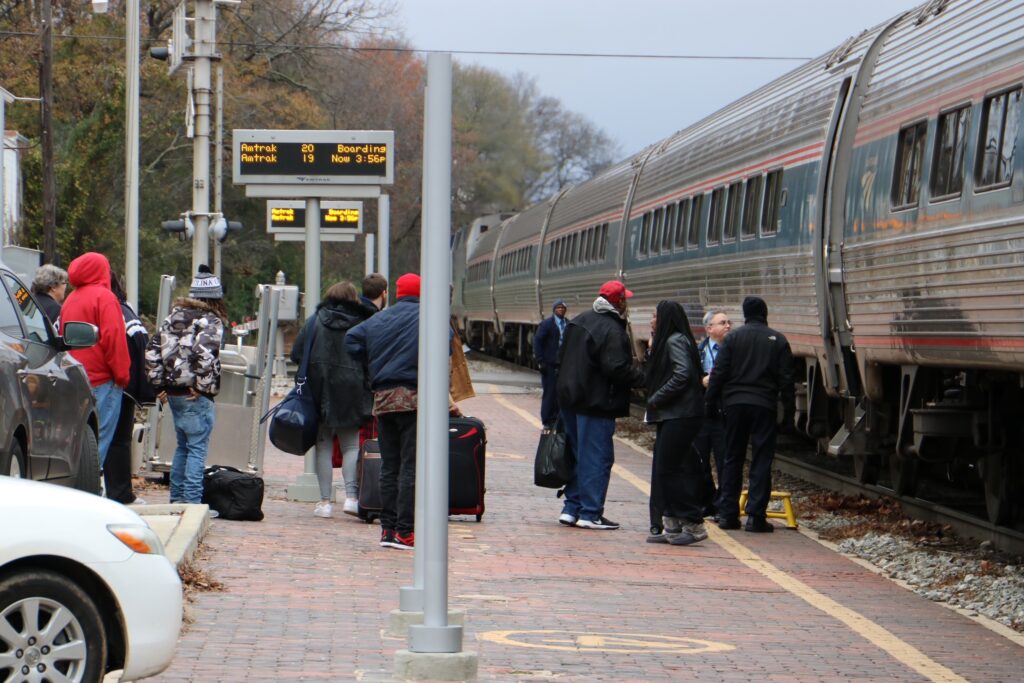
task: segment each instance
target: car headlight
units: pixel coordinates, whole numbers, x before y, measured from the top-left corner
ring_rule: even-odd
[[[164,554],[164,549],[158,536],[151,528],[145,525],[123,524],[112,524],[106,526],[112,535],[133,551],[140,554]]]

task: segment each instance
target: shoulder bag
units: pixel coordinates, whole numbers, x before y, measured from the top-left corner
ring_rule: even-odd
[[[269,428],[269,437],[272,444],[282,451],[296,455],[302,456],[316,444],[319,426],[319,407],[311,389],[307,384],[307,376],[313,342],[316,335],[318,325],[314,317],[305,340],[302,362],[296,376],[296,384],[280,403],[265,414],[261,419],[261,423],[271,417]]]

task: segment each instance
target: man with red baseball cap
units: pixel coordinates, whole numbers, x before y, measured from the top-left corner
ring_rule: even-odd
[[[614,455],[612,438],[615,430],[615,418],[629,415],[629,397],[631,388],[643,385],[644,377],[632,354],[626,327],[627,299],[634,295],[619,280],[603,283],[591,309],[571,320],[565,330],[560,351],[560,367],[557,385],[557,393],[568,444],[576,454],[577,464],[574,477],[565,487],[565,501],[559,522],[565,525],[589,529],[611,530],[619,528],[618,524],[603,516],[604,507]]]

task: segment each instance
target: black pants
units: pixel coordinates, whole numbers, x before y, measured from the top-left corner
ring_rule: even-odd
[[[662,529],[662,516],[668,516],[683,519],[690,523],[700,523],[703,518],[703,505],[702,494],[704,483],[700,456],[693,447],[693,442],[700,429],[702,417],[666,419],[657,424],[657,433],[653,453],[650,500],[649,505],[651,528]]]
[[[557,382],[558,370],[557,366],[544,365],[541,371],[542,391],[541,414],[542,424],[547,425],[555,422],[559,415],[559,410],[556,387]]]
[[[382,507],[380,520],[382,529],[390,529],[404,535],[414,530],[416,469],[417,411],[381,414],[377,417],[379,441],[381,456],[380,489]]]
[[[126,395],[122,399],[118,419],[103,470],[103,475],[107,497],[123,504],[131,504],[135,499],[131,484],[131,442],[134,426],[135,402]]]
[[[775,410],[751,405],[738,405],[727,408],[725,419],[727,435],[727,448],[719,495],[719,516],[730,519],[739,516],[739,498],[742,486],[742,472],[748,441],[751,448],[752,457],[749,475],[748,497],[745,512],[749,517],[764,518],[770,498],[771,486],[771,467],[774,456],[777,426]]]
[[[700,455],[704,474],[704,496],[705,512],[709,512],[711,507],[717,509],[718,503],[717,499],[718,495],[715,484],[715,479],[721,486],[722,478],[722,469],[726,453],[726,432],[723,417],[706,417],[702,423],[700,431],[694,441],[694,446]],[[715,477],[712,476],[712,452],[714,456]]]

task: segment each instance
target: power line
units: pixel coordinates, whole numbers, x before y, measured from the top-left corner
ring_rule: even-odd
[[[324,44],[306,45],[290,43],[272,43],[233,42],[221,44],[229,44],[237,47],[264,48],[332,50],[358,52],[383,52],[436,54],[441,53],[458,55],[574,58],[675,60],[686,61],[700,60],[705,61],[807,61],[813,58],[802,56],[735,55],[640,54],[636,53],[568,52],[517,51],[509,50],[452,50],[399,47],[355,47],[342,45]],[[62,34],[53,37],[64,39],[124,42],[125,36],[87,35]],[[15,37],[39,37],[40,33],[28,32],[0,31],[0,35]]]

